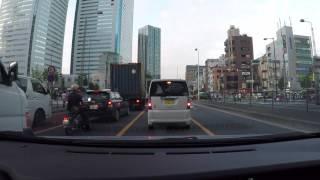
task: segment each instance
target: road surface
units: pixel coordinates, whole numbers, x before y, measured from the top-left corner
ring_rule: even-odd
[[[195,104],[191,110],[192,118],[192,123],[190,128],[186,128],[182,125],[177,124],[171,125],[155,125],[154,129],[148,129],[147,124],[147,111],[137,111],[131,112],[129,116],[123,117],[117,123],[109,119],[105,118],[94,120],[92,124],[92,130],[89,132],[85,132],[79,131],[74,133],[75,136],[187,136],[206,135],[210,136],[221,135],[230,135],[267,134],[284,133],[297,131],[297,129],[278,124],[272,123],[244,115],[226,111],[198,104],[198,105]],[[35,130],[35,134],[42,136],[65,136],[64,131],[61,125],[62,117],[61,113],[50,120],[54,122],[51,126],[43,126]]]

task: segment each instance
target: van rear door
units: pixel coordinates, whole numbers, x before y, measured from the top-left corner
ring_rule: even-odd
[[[184,110],[187,108],[188,98],[189,95],[187,85],[185,81],[153,81],[151,84],[150,89],[150,93],[149,93],[153,110]]]

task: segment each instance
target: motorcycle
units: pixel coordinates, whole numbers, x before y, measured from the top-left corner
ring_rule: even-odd
[[[74,131],[78,130],[89,131],[91,129],[90,124],[91,123],[84,123],[84,119],[83,121],[81,114],[80,115],[79,111],[75,111],[77,112],[70,113],[65,115],[63,119],[63,127],[66,135],[68,136],[72,135]]]

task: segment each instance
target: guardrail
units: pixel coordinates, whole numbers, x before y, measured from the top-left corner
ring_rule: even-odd
[[[287,99],[267,98],[253,98],[255,97],[249,98],[251,97],[238,98],[234,96],[224,96],[224,97],[202,100],[200,101],[205,102],[211,104],[237,104],[247,106],[256,106],[269,108],[274,109],[280,109],[278,108],[287,109],[291,109],[304,110],[308,112],[311,111],[315,111],[320,112],[320,106],[316,104],[316,100],[314,99],[309,98],[303,99]]]

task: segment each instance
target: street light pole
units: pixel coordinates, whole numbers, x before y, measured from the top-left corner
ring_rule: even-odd
[[[319,98],[319,75],[317,72],[317,78],[315,78],[315,57],[317,56],[317,52],[315,40],[314,30],[313,25],[311,21],[306,21],[305,19],[301,19],[300,22],[306,22],[310,24],[311,28],[311,36],[313,45],[312,46],[313,50],[312,61],[313,68],[312,69],[312,81],[315,82],[315,87],[317,96],[316,100],[316,104],[319,105],[320,105]]]
[[[199,61],[200,57],[199,59],[200,55],[200,51],[199,53],[200,50],[197,48],[194,50],[197,51],[198,59],[197,72],[198,70],[197,75],[197,99],[199,102],[200,98],[200,89],[199,91],[200,85],[200,68]]]

